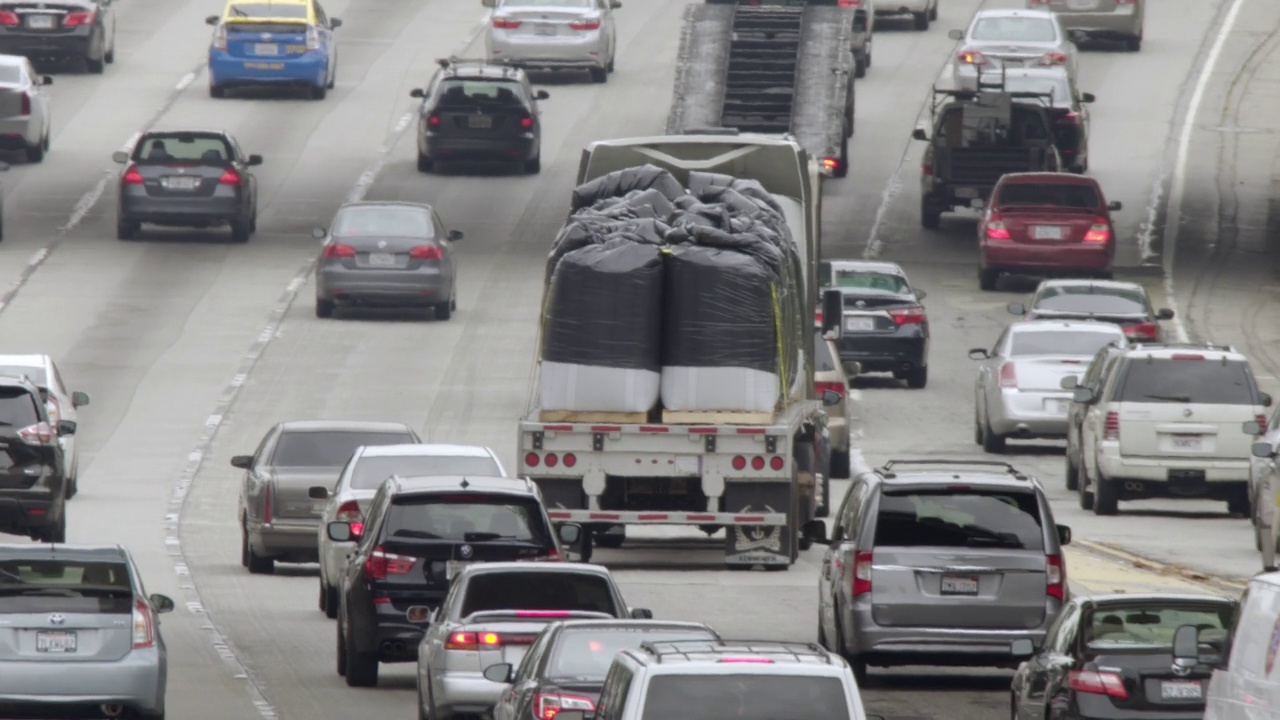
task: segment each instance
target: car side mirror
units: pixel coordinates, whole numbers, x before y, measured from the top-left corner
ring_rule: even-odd
[[[1072,399],[1076,402],[1084,404],[1091,404],[1095,398],[1093,391],[1087,387],[1076,387],[1073,392]]]
[[[447,234],[447,239],[451,242],[457,242],[463,240],[465,236],[463,232],[458,230],[450,230]]]
[[[60,420],[57,424],[57,435],[69,437],[75,435],[77,427],[77,422],[65,420]]]
[[[43,86],[49,86],[53,84],[53,77],[46,75],[40,77],[41,79],[40,84]]]
[[[156,612],[161,614],[171,612],[175,609],[175,602],[168,596],[161,594],[151,594],[149,599]]]
[[[252,466],[254,457],[250,455],[240,455],[231,457],[230,464],[234,467],[249,470]]]
[[[130,157],[128,152],[122,151],[113,152],[112,157],[113,162],[121,164],[128,162]]]
[[[862,373],[862,366],[860,362],[856,361],[850,361],[844,366],[846,374],[850,378],[858,376]]]
[[[577,546],[582,540],[582,533],[583,529],[581,525],[574,523],[563,523],[557,529],[557,535],[560,542],[568,546]]]
[[[550,98],[549,92],[545,90],[536,90],[533,97],[537,100],[546,100]]]
[[[343,23],[341,19],[335,17],[330,19],[329,24],[330,29],[336,29],[342,26]]]
[[[1119,201],[1111,201],[1108,205],[1108,211],[1119,211],[1123,209],[1123,204]]]
[[[1199,642],[1199,628],[1195,625],[1188,624],[1181,626],[1176,630],[1173,641],[1173,653],[1175,666],[1184,667],[1194,667],[1200,661]]]
[[[411,622],[416,623],[428,623],[432,617],[433,611],[430,607],[421,605],[415,605],[409,607],[406,612],[406,619]]]
[[[1096,96],[1091,93],[1082,93],[1081,98],[1081,102],[1086,104],[1090,104],[1096,102]]]
[[[251,166],[257,166],[263,164],[263,156],[255,154],[252,154],[247,157],[246,165]]]
[[[1273,397],[1269,393],[1263,392],[1259,392],[1259,399],[1263,407],[1271,407],[1273,403]]]
[[[313,486],[308,489],[308,494],[309,498],[317,500],[324,500],[329,498],[329,489],[323,486]]]
[[[1172,309],[1166,308],[1162,308],[1157,311],[1156,316],[1156,320],[1170,320],[1175,317],[1175,313]]]
[[[1006,307],[1007,311],[1012,315],[1021,316],[1026,314],[1026,307],[1023,303],[1017,302],[1009,302]]]
[[[504,684],[510,684],[514,678],[514,666],[510,663],[499,663],[485,668],[482,675],[488,680],[492,682]]]
[[[959,29],[953,29],[948,32],[948,38],[950,39],[959,41],[964,39],[964,31]]]
[[[80,391],[74,391],[72,394],[72,402],[73,408],[78,408],[90,405],[90,397],[87,393]]]
[[[350,522],[346,522],[337,521],[328,523],[326,530],[330,540],[337,542],[349,542],[357,539]]]
[[[314,239],[321,240],[325,238],[327,234],[326,230],[322,228],[313,228],[311,231],[311,235]]]
[[[923,290],[916,290],[915,295],[918,300],[924,300],[927,296],[927,292]]]
[[[1010,653],[1014,658],[1023,659],[1031,657],[1035,652],[1035,645],[1031,639],[1020,639],[1010,642]]]
[[[1270,443],[1263,441],[1252,443],[1251,450],[1251,454],[1255,457],[1261,459],[1270,459],[1275,456],[1275,451]]]
[[[652,610],[645,608],[633,608],[630,612],[630,617],[633,619],[637,619],[646,620],[653,619],[653,615]]]
[[[827,538],[826,525],[821,519],[816,519],[807,522],[802,525],[801,532],[804,538],[816,544],[828,545],[831,541]]]
[[[619,0],[610,0],[610,9],[618,9],[622,8],[622,2]]]
[[[1078,386],[1079,378],[1074,375],[1069,375],[1060,379],[1060,388],[1066,390],[1073,390]]]
[[[977,360],[987,359],[990,357],[988,351],[983,348],[974,348],[968,351],[968,356],[970,359]]]
[[[833,390],[825,390],[822,395],[823,406],[831,406],[838,405],[844,398],[837,392]]]
[[[920,141],[928,141],[929,137],[927,132],[925,128],[915,128],[912,133],[912,139]]]
[[[1065,546],[1070,544],[1072,540],[1072,529],[1068,526],[1058,524],[1057,529],[1058,540],[1060,545]]]
[[[215,26],[219,23],[219,16],[215,15],[211,15],[206,17],[205,21],[207,25]]]
[[[424,99],[426,95],[425,91],[421,88],[413,88],[409,94],[411,98],[415,98]]]

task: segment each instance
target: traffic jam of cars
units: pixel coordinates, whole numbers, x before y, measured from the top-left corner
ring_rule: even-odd
[[[708,270],[734,246],[771,261],[769,351],[789,333],[803,338],[793,379],[812,414],[785,419],[768,408],[700,410],[701,398],[755,392],[756,377],[712,390],[711,374],[669,374],[663,346],[660,384],[642,362],[606,377],[595,363],[572,365],[575,382],[651,389],[661,403],[588,412],[580,396],[557,409],[547,374],[566,363],[542,350],[540,416],[521,420],[518,468],[487,445],[432,442],[433,431],[395,420],[299,418],[262,422],[259,441],[219,467],[238,487],[234,513],[242,576],[288,575],[297,566],[317,566],[314,609],[332,621],[332,672],[349,688],[376,688],[389,665],[411,666],[419,720],[654,720],[672,718],[887,720],[864,705],[863,693],[886,668],[945,667],[1007,669],[1010,720],[1248,720],[1280,717],[1280,571],[1280,413],[1247,356],[1227,345],[1171,340],[1174,311],[1158,307],[1142,283],[1115,278],[1117,202],[1089,172],[1092,95],[1078,90],[1085,39],[1140,52],[1146,15],[1163,9],[1146,0],[1027,0],[1025,9],[978,9],[966,28],[951,31],[956,53],[914,139],[922,142],[920,231],[938,229],[946,212],[977,210],[978,290],[988,294],[1016,276],[1041,279],[1027,299],[1008,303],[1006,326],[967,353],[972,362],[973,455],[900,457],[873,468],[861,462],[856,385],[874,374],[925,397],[935,352],[925,292],[895,261],[818,257],[784,245],[806,207],[770,182],[773,162],[741,160],[756,148],[779,148],[805,159],[793,139],[741,139],[724,170],[704,147],[681,156],[679,137],[657,145],[595,145],[584,151],[571,217],[553,248],[544,312],[618,313],[651,295],[627,296],[621,272],[666,272],[688,248],[718,248],[700,261],[706,284],[735,282]],[[124,545],[67,544],[68,505],[81,488],[80,421],[95,423],[88,394],[67,383],[48,354],[0,354],[0,532],[33,541],[0,545],[0,705],[51,717],[86,709],[95,717],[165,718],[170,659],[159,621],[180,604],[146,589],[138,564]],[[448,57],[411,95],[417,173],[439,174],[494,160],[530,176],[542,172],[544,90],[535,88],[527,71],[576,72],[601,85],[615,73],[625,12],[619,0],[488,0],[482,59]],[[1058,521],[1045,483],[1019,466],[1023,441],[1065,442],[1062,481],[1082,510],[1105,519],[1149,499],[1220,501],[1228,514],[1252,522],[1261,569],[1242,596],[1170,591],[1083,593],[1073,589],[1066,556],[1074,531]],[[782,641],[724,637],[714,624],[662,617],[630,603],[611,568],[591,561],[594,547],[621,548],[629,525],[674,521],[726,534],[726,565],[786,570],[804,550],[820,558],[817,592],[816,637]],[[429,202],[354,199],[333,210],[305,279],[314,286],[314,314],[327,326],[355,308],[406,308],[445,322],[459,309],[459,231]],[[225,129],[158,123],[113,154],[118,241],[179,228],[225,228],[238,245],[258,231],[260,156]],[[315,0],[228,0],[209,23],[208,94],[219,103],[250,102],[262,91],[300,92],[318,102],[338,83],[342,23]],[[0,146],[38,164],[50,149],[53,80],[33,66],[74,61],[96,75],[116,58],[115,0],[0,3]],[[922,32],[938,17],[938,0],[839,0],[853,19],[848,75],[868,74],[875,17],[905,16]],[[728,506],[745,482],[786,474],[800,510]],[[674,465],[677,479],[703,477],[699,493],[651,490],[654,471],[621,468],[644,463]],[[565,298],[572,272],[590,272],[604,295]],[[607,343],[648,331],[633,324],[623,333],[585,320]],[[789,295],[787,264],[814,269]],[[704,455],[667,450],[675,439]],[[737,552],[744,536],[763,552]],[[662,506],[636,497],[672,494]]]

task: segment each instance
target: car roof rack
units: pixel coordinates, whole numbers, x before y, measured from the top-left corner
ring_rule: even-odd
[[[1141,343],[1134,343],[1129,346],[1131,350],[1156,349],[1195,349],[1226,352],[1236,352],[1235,348],[1230,345],[1222,345],[1214,343],[1170,342],[1143,342]]]
[[[491,67],[503,69],[503,77],[514,77],[519,68],[506,59],[462,58],[455,56],[451,56],[447,58],[438,58],[437,62],[440,67],[447,70],[461,66],[470,66]]]
[[[814,642],[793,642],[766,640],[723,640],[689,639],[687,640],[653,641],[642,642],[638,649],[651,655],[660,663],[669,658],[676,657],[686,660],[693,660],[695,655],[753,655],[772,656],[785,655],[789,659],[818,658],[831,663],[831,652]]]
[[[1009,463],[1001,461],[987,460],[957,459],[913,459],[909,460],[891,460],[878,468],[880,474],[886,478],[896,478],[898,474],[892,470],[895,466],[904,465],[948,466],[969,467],[997,467],[1002,468],[1010,475],[1019,480],[1029,480],[1029,476],[1019,470]]]
[[[949,89],[940,88],[936,85],[932,86],[933,100],[932,105],[935,115],[938,108],[940,95],[944,101],[948,98],[958,100],[975,100],[981,95],[1006,95],[1012,100],[1037,100],[1046,107],[1053,107],[1055,95],[1052,90],[1048,92],[1014,91],[1007,91],[1006,79],[1007,75],[1005,66],[1001,65],[998,71],[978,72],[976,89],[963,89],[959,88]],[[992,81],[984,82],[984,76],[989,77],[998,73],[998,81]]]

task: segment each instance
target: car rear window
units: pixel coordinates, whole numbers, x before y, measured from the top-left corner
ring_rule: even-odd
[[[717,639],[713,632],[673,628],[600,628],[564,629],[557,637],[544,673],[548,677],[568,677],[591,681],[603,681],[614,657],[622,650],[639,648],[642,642],[665,642],[683,640],[706,640],[713,641]]]
[[[1022,17],[989,17],[980,19],[976,22],[970,34],[971,40],[1006,42],[1053,42],[1057,40],[1057,34],[1052,21],[1047,19]]]
[[[1253,405],[1258,403],[1249,369],[1246,362],[1203,359],[1193,353],[1187,353],[1188,359],[1175,359],[1134,357],[1129,361],[1115,399],[1120,402],[1153,402],[1240,405]]]
[[[1010,356],[1052,355],[1093,356],[1101,348],[1111,343],[1122,343],[1124,338],[1122,334],[1109,332],[1076,330],[1042,331],[1015,332],[1011,338]]]
[[[987,490],[974,488],[883,492],[880,502],[874,542],[878,546],[907,547],[956,547],[979,548],[983,547],[1042,550],[1044,546],[1039,504],[1035,493],[999,489]]]
[[[589,8],[593,7],[594,0],[506,0],[501,3],[501,7],[514,8],[539,7],[578,8]]]
[[[416,443],[416,439],[405,433],[326,431],[284,431],[278,440],[270,465],[282,467],[344,467],[357,447]]]
[[[642,720],[671,720],[675,718],[731,718],[735,720],[777,720],[789,718],[820,718],[824,720],[849,720],[848,705],[842,681],[835,677],[799,675],[772,675],[748,674],[734,675],[682,673],[677,675],[656,675],[650,678],[642,716]]]
[[[132,613],[133,594],[128,566],[121,562],[105,562],[66,560],[0,560],[0,613]]]
[[[30,382],[40,387],[48,387],[48,376],[43,367],[10,365],[6,366],[0,366],[0,376],[13,377],[20,377],[24,376],[28,378]]]
[[[264,33],[275,35],[302,34],[306,32],[307,26],[305,19],[291,22],[231,22],[226,24],[228,36],[237,37],[241,35],[260,35]]]
[[[828,341],[824,338],[821,332],[814,333],[814,359],[816,372],[830,372],[836,370],[836,366],[828,345]]]
[[[1095,210],[1100,206],[1099,197],[1092,186],[1083,184],[1011,182],[1002,186],[998,194],[997,203],[998,207],[1052,207]]]
[[[39,416],[35,400],[32,394],[22,387],[0,387],[0,423],[15,429],[27,427],[40,422]]]
[[[1153,651],[1167,651],[1172,648],[1174,635],[1181,625],[1196,625],[1200,630],[1202,640],[1225,637],[1234,612],[1231,606],[1199,606],[1190,604],[1160,606],[1140,605],[1128,606],[1110,606],[1095,612],[1084,624],[1082,637],[1087,646],[1094,649],[1127,652],[1139,649],[1149,649]]]
[[[622,612],[614,605],[612,588],[607,578],[599,575],[585,573],[529,572],[512,571],[508,572],[480,573],[471,577],[468,583],[461,613],[463,617],[478,612],[500,610],[553,610],[599,612],[618,616]]]
[[[22,83],[23,79],[20,67],[16,65],[0,65],[0,84],[17,85]]]
[[[416,208],[385,206],[353,206],[341,209],[335,219],[332,231],[334,235],[343,237],[372,236],[382,236],[428,238],[434,236],[432,219],[427,211]]]
[[[472,542],[495,541],[513,541],[548,546],[552,545],[540,505],[532,498],[467,493],[459,495],[430,494],[401,497],[395,500],[389,509],[385,528],[387,536]]]
[[[376,489],[387,479],[393,475],[404,477],[427,476],[477,476],[500,477],[504,474],[492,458],[469,456],[402,456],[370,457],[366,456],[358,460],[352,475],[350,487],[354,489],[370,490]]]
[[[1116,288],[1101,288],[1083,285],[1079,286],[1053,287],[1047,288],[1040,294],[1033,307],[1034,310],[1058,312],[1127,315],[1148,315],[1148,302],[1144,293],[1137,290],[1127,290]]]
[[[522,106],[520,85],[517,81],[492,79],[480,80],[450,79],[441,82],[439,87],[440,99],[438,105],[442,107],[456,106],[473,107],[478,104],[504,106]]]
[[[833,287],[865,290],[871,290],[897,294],[905,294],[910,290],[905,278],[895,274],[879,272],[844,270],[833,270]]]
[[[227,17],[283,18],[295,18],[306,19],[308,15],[307,6],[303,4],[281,3],[240,3],[230,6]]]
[[[134,154],[134,160],[145,163],[167,163],[178,162],[201,163],[227,163],[232,156],[230,147],[221,136],[207,134],[177,133],[175,134],[151,134],[140,140]]]

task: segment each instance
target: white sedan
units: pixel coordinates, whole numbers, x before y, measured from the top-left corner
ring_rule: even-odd
[[[51,121],[49,96],[44,87],[52,84],[52,77],[37,74],[27,57],[14,55],[0,55],[0,149],[25,152],[28,162],[40,163],[49,148]]]
[[[528,69],[543,70],[576,69],[589,71],[594,82],[604,83],[614,68],[617,47],[614,11],[622,6],[620,0],[484,0],[484,4],[495,6],[485,39],[487,56],[491,61],[507,63]]]
[[[1077,75],[1078,49],[1054,13],[1040,10],[982,10],[976,14],[966,31],[952,30],[949,36],[960,42],[959,50],[953,62],[953,82],[956,89],[976,90],[980,73],[986,85],[998,77],[1000,68],[1043,67],[1066,66],[1074,84]]]

